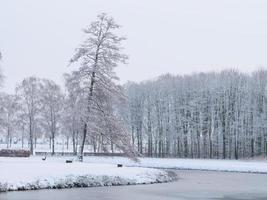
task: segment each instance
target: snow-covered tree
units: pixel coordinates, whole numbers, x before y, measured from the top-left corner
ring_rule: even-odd
[[[235,70],[229,70],[218,73],[202,73],[184,76],[179,76],[165,75],[151,81],[147,81],[137,84],[134,83],[125,85],[128,96],[128,120],[124,120],[128,125],[128,130],[132,132],[132,141],[139,152],[149,156],[154,156],[204,158],[210,158],[237,159],[243,157],[251,157],[261,155],[267,155],[267,136],[266,132],[267,108],[267,71],[262,69],[255,72],[250,75],[241,73]]]
[[[49,138],[51,142],[52,150],[52,155],[54,155],[55,151],[55,139],[57,132],[58,134],[60,118],[62,113],[63,105],[63,99],[64,97],[61,90],[60,86],[56,84],[56,83],[52,81],[47,79],[43,79],[41,82],[40,87],[40,113],[42,124],[44,128],[45,131],[50,133]]]
[[[36,131],[37,125],[37,119],[38,115],[40,112],[41,95],[40,94],[41,82],[39,78],[33,77],[28,77],[30,78],[26,78],[17,86],[16,91],[17,95],[19,96],[20,102],[22,109],[22,113],[26,116],[28,129],[29,133],[29,137],[28,139],[30,146],[30,150],[33,155],[34,145],[34,139],[36,144],[37,135]]]
[[[128,132],[123,128],[123,124],[121,124],[118,115],[117,117],[113,106],[113,102],[124,97],[124,95],[120,86],[115,83],[118,79],[114,70],[118,65],[120,63],[125,63],[127,56],[121,52],[122,48],[120,43],[126,38],[115,35],[115,31],[121,27],[114,21],[114,19],[105,14],[99,14],[97,20],[91,23],[88,28],[84,29],[87,39],[78,47],[76,52],[71,60],[71,63],[79,62],[80,66],[77,73],[79,77],[81,87],[86,91],[86,110],[84,118],[84,124],[80,152],[81,156],[83,155],[84,147],[86,141],[87,135],[93,137],[97,136],[108,140],[112,140],[118,147],[126,152],[126,148],[128,154],[132,156],[134,152],[131,150],[131,146],[128,140]]]
[[[7,148],[11,147],[12,143],[12,139],[17,128],[18,124],[18,110],[20,109],[20,105],[19,105],[17,96],[14,95],[2,94],[0,98],[0,104],[1,116],[0,114],[1,122],[1,126],[4,131],[6,134],[6,140]]]
[[[62,122],[64,128],[65,126],[65,133],[66,137],[71,137],[72,139],[73,151],[74,155],[77,155],[77,151],[79,138],[81,134],[79,133],[81,132],[82,120],[85,115],[84,113],[85,111],[84,107],[86,106],[85,101],[86,103],[85,96],[85,91],[80,86],[80,76],[76,72],[72,72],[74,73],[64,75],[65,81],[66,94],[64,107],[63,111]]]

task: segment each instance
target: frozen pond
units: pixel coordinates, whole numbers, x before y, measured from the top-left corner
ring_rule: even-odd
[[[132,200],[178,200],[206,200],[210,199],[225,200],[267,200],[267,174],[253,174],[239,173],[219,172],[197,171],[187,171],[184,170],[180,171],[176,171],[179,177],[179,181],[171,183],[148,185],[126,186],[109,187],[87,188],[52,190],[26,191],[24,192],[9,192],[0,194],[0,200],[45,200],[49,199],[66,200],[115,200],[123,199]]]

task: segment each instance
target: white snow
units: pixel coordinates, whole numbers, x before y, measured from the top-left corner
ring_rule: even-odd
[[[128,166],[137,167],[161,168],[168,169],[179,169],[202,170],[223,171],[236,172],[259,173],[267,173],[267,160],[258,161],[252,160],[226,160],[204,159],[178,159],[172,158],[174,159],[160,158],[140,158],[140,163],[136,163],[126,158],[122,157],[97,157],[93,156],[91,157],[85,157],[85,162],[96,163],[105,163],[107,164],[118,163],[118,162]]]
[[[130,184],[140,184],[162,182],[173,181],[176,177],[167,171],[151,168],[180,169],[209,170],[220,171],[242,172],[257,173],[267,173],[267,161],[256,161],[250,160],[244,161],[226,160],[182,159],[150,158],[140,158],[139,164],[123,157],[84,157],[84,163],[75,162],[67,164],[65,161],[68,157],[47,157],[47,161],[42,161],[41,157],[22,158],[0,158],[0,191],[15,190],[24,190],[50,188],[86,187],[93,186],[127,185]],[[118,163],[124,164],[124,168],[117,168]]]
[[[80,163],[81,162],[65,163],[66,158],[52,158],[48,157],[46,161],[42,161],[41,157],[32,157],[30,158],[0,158],[0,191],[27,190],[33,189],[56,188],[81,187],[98,186],[124,185],[135,184],[142,184],[162,182],[172,181],[175,177],[170,175],[169,173],[163,170],[134,167],[125,167],[119,168],[114,164]]]

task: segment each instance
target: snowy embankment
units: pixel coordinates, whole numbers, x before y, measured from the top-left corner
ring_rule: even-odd
[[[254,173],[267,173],[267,160],[258,161],[250,160],[223,160],[201,159],[178,159],[172,158],[174,159],[160,158],[140,158],[140,163],[136,163],[126,158],[122,157],[95,157],[85,157],[85,161],[92,163],[110,163],[108,164],[117,163],[121,163],[128,166],[135,167],[161,168],[164,169],[178,169],[201,170],[220,171],[233,172]]]
[[[113,164],[82,163],[77,162],[71,163],[65,163],[65,158],[49,158],[45,161],[42,161],[40,157],[34,157],[30,158],[0,158],[0,191],[29,190],[38,189],[59,188],[82,187],[101,186],[124,185],[158,183],[172,181],[176,179],[175,174],[161,170],[135,167],[125,167],[119,168]]]

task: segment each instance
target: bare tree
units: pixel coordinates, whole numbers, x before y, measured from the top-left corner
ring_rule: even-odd
[[[237,159],[241,158],[267,155],[267,136],[266,132],[267,128],[266,124],[267,120],[267,70],[258,70],[250,75],[241,73],[235,70],[227,70],[219,73],[202,73],[184,76],[177,76],[165,75],[151,81],[148,81],[137,84],[129,84],[125,85],[128,95],[128,111],[123,111],[129,113],[128,128],[133,133],[132,141],[137,143],[136,148],[141,152],[150,156],[169,157],[208,158]]]
[[[65,82],[66,94],[62,119],[62,123],[65,130],[64,131],[68,138],[70,135],[72,139],[73,150],[73,154],[77,156],[77,150],[78,142],[81,130],[81,125],[82,119],[84,115],[85,99],[85,92],[80,86],[80,77],[74,72],[70,74],[64,74]]]
[[[22,106],[19,102],[19,110],[17,110],[17,112],[18,124],[17,124],[20,134],[21,145],[22,149],[24,148],[25,136],[26,130],[27,132],[28,123],[27,116],[24,111],[20,108],[22,108]]]
[[[34,143],[35,131],[37,124],[36,126],[37,115],[39,114],[40,110],[40,79],[39,79],[35,77],[28,77],[30,78],[26,78],[17,86],[16,90],[18,97],[19,95],[21,106],[22,104],[22,111],[27,117],[27,121],[29,133],[29,136],[30,150],[33,155]]]
[[[122,48],[120,43],[126,38],[117,36],[114,32],[121,27],[115,22],[113,18],[108,16],[105,14],[99,14],[96,22],[92,22],[90,26],[83,31],[88,37],[77,50],[70,63],[78,62],[81,64],[77,73],[80,77],[82,87],[87,91],[86,99],[86,113],[84,119],[84,125],[80,153],[81,158],[82,158],[87,135],[100,134],[99,125],[97,122],[100,116],[108,116],[108,112],[104,106],[100,103],[102,99],[109,100],[105,97],[124,97],[121,88],[114,82],[118,79],[113,69],[118,66],[119,63],[125,63],[127,59],[127,56],[121,52]],[[107,129],[106,131],[102,131],[102,137],[106,136]],[[116,133],[121,132],[118,128]],[[113,120],[114,124],[117,120]],[[105,126],[101,126],[102,129]]]
[[[12,133],[14,133],[17,125],[18,125],[18,115],[19,105],[17,96],[13,95],[12,95],[5,94],[1,95],[0,110],[1,108],[1,125],[6,132],[6,140],[7,148],[11,147],[12,143],[12,137],[13,139]]]
[[[63,106],[63,98],[64,98],[59,85],[58,85],[52,81],[51,80],[43,79],[41,83],[40,91],[40,95],[41,107],[40,113],[43,124],[46,131],[50,132],[50,138],[49,136],[52,146],[52,155],[54,155],[55,151],[55,137],[59,127],[60,118]]]

